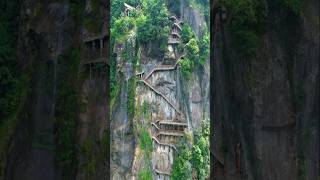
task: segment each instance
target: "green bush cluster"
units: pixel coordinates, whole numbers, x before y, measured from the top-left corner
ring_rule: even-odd
[[[203,121],[201,129],[197,129],[194,134],[194,140],[191,146],[190,143],[182,141],[179,147],[179,155],[175,158],[173,166],[172,177],[173,180],[184,179],[192,179],[192,172],[195,171],[198,178],[195,179],[204,180],[209,176],[210,163],[209,144],[209,139],[210,131],[209,122]]]
[[[189,80],[191,78],[194,65],[193,61],[187,58],[185,58],[179,62],[179,64],[181,67],[181,72],[183,76],[186,80]]]
[[[140,43],[159,42],[161,50],[164,51],[166,47],[167,43],[168,34],[170,30],[169,26],[170,24],[169,18],[169,13],[166,6],[166,1],[164,0],[152,0],[143,3],[142,11],[140,13],[137,19],[137,38]]]
[[[142,107],[142,111],[145,116],[147,113],[148,113],[150,105],[149,104],[147,101],[143,101]]]
[[[127,39],[130,32],[134,26],[134,20],[132,17],[128,17],[124,16],[126,17],[119,17],[119,18],[115,20],[114,24],[111,29],[111,36],[115,39],[115,43],[124,43]]]
[[[190,39],[195,38],[195,35],[193,31],[189,25],[188,24],[184,24],[182,27],[181,33],[181,37],[182,43],[186,44],[187,43],[188,43]]]
[[[136,83],[136,79],[133,77],[131,77],[128,81],[128,90],[127,103],[128,115],[130,119],[133,119],[134,118],[135,108],[135,99]]]
[[[199,53],[200,57],[199,62],[201,65],[204,65],[207,59],[209,59],[210,49],[210,36],[208,32],[207,31],[206,29],[205,33],[201,39],[200,38],[199,45]]]
[[[187,24],[182,25],[181,36],[182,44],[181,42],[178,48],[185,52],[186,54],[183,60],[182,58],[179,63],[181,67],[181,71],[183,76],[186,80],[189,80],[190,79],[195,65],[199,63],[199,54],[200,50],[199,48],[197,39],[193,31],[189,25]]]
[[[138,175],[139,179],[140,180],[152,180],[152,171],[149,169],[145,169],[147,170],[141,170]]]
[[[140,149],[141,147],[142,151],[144,151],[146,156],[148,157],[146,158],[150,158],[151,156],[152,148],[153,150],[152,144],[152,140],[148,132],[143,128],[141,129],[140,140]]]
[[[191,163],[192,153],[189,147],[185,145],[181,147],[181,150],[179,154],[174,160],[173,168],[172,173],[172,180],[178,180],[182,179],[187,180],[191,180],[192,178],[192,165]]]

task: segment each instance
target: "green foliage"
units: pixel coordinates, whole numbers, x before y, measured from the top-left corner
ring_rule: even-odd
[[[113,26],[112,26],[111,30],[111,34],[114,39],[115,39],[115,43],[123,43],[128,37],[134,25],[134,19],[130,17],[121,17],[117,19],[116,19]]]
[[[195,144],[192,148],[193,155],[192,160],[193,166],[195,167],[197,174],[198,179],[203,180],[201,179],[205,179],[208,175],[209,171],[209,162],[210,164],[209,155],[209,143],[207,139],[203,137],[199,137],[201,138],[195,139]]]
[[[160,44],[162,44],[166,43],[168,37],[169,29],[170,31],[169,24],[169,17],[168,19],[169,14],[164,0],[150,0],[152,1],[145,2],[142,11],[137,20],[137,38],[139,42],[144,43],[148,43],[149,41],[160,42]]]
[[[147,155],[147,158],[151,157],[151,153],[153,148],[152,145],[152,140],[148,132],[143,128],[141,129],[140,142],[140,148],[141,148],[143,152],[144,150],[146,157]]]
[[[189,25],[188,24],[184,24],[182,27],[181,34],[181,38],[183,43],[185,44],[189,42],[191,40],[189,39],[195,38],[195,35],[193,31]]]
[[[187,55],[192,61],[197,62],[198,62],[199,56],[199,52],[200,50],[198,46],[197,40],[195,38],[191,38],[193,39],[190,39],[188,43],[186,45]]]
[[[208,120],[204,120],[201,125],[201,129],[200,130],[196,130],[194,136],[194,143],[192,149],[192,162],[193,166],[197,173],[197,176],[199,180],[203,180],[207,178],[209,175],[210,163],[209,142],[210,131],[209,122]]]
[[[199,46],[199,50],[200,58],[199,63],[202,65],[204,65],[207,59],[209,59],[210,47],[210,36],[208,32],[207,32],[202,36],[204,37],[200,38]]]
[[[152,173],[150,169],[146,169],[148,170],[144,170],[140,171],[138,175],[139,179],[140,180],[152,180]]]
[[[114,104],[115,98],[116,98],[120,91],[120,83],[117,81],[116,76],[116,69],[117,71],[116,65],[116,61],[115,57],[110,55],[109,57],[110,59],[110,63],[109,61],[110,67],[109,77],[110,87],[110,98],[111,96],[110,108],[112,108],[113,104]],[[112,42],[111,44],[113,44]]]
[[[189,60],[191,59],[185,58],[181,60],[180,61],[179,63],[181,67],[181,72],[183,76],[186,80],[189,80],[191,78],[194,65],[193,61]]]
[[[149,110],[149,106],[150,106],[148,102],[147,101],[143,101],[142,107],[142,111],[145,116],[147,114]]]
[[[135,110],[135,97],[136,83],[136,79],[133,77],[131,77],[128,82],[128,90],[127,103],[128,115],[131,120],[134,116]]]
[[[209,137],[210,133],[209,128],[209,124],[207,120],[203,120],[201,129],[197,129],[194,134],[194,139],[192,147],[187,142],[181,141],[179,148],[178,146],[179,152],[178,156],[175,159],[173,164],[172,179],[192,179],[192,172],[195,171],[197,175],[196,179],[203,180],[209,177],[209,172],[210,166],[209,141]]]
[[[192,165],[190,161],[191,159],[192,153],[188,147],[186,146],[182,146],[180,153],[175,159],[173,165],[172,176],[172,180],[180,180],[182,179],[187,180],[191,180],[192,178]]]

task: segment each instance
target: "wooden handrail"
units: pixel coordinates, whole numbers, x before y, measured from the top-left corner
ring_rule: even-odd
[[[157,94],[163,97],[175,110],[178,114],[182,114],[180,112],[172,102],[164,95],[159,91],[157,90],[147,82],[144,80],[140,80],[137,82],[141,82],[143,83],[149,87],[151,89]]]

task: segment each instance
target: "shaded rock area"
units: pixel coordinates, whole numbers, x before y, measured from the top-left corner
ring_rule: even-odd
[[[112,174],[111,175],[111,179],[116,180],[129,179],[131,176],[131,170],[134,156],[135,146],[136,146],[135,142],[135,138],[133,134],[132,124],[128,118],[127,103],[127,81],[123,80],[121,84],[120,96],[114,111],[112,112],[111,117],[112,120],[111,125],[112,132],[111,133],[111,170]]]
[[[256,56],[250,59],[239,56],[232,45],[230,31],[228,31],[226,22],[222,22],[219,13],[213,15],[214,21],[212,28],[215,42],[213,46],[213,72],[212,100],[213,134],[212,138],[215,143],[211,146],[213,165],[213,176],[218,179],[238,180],[243,179],[280,180],[315,179],[319,178],[319,77],[319,7],[319,2],[314,0],[306,0],[304,4],[302,19],[297,18],[293,21],[292,16],[271,7],[269,8],[267,31],[261,38],[261,43],[256,51]]]
[[[19,55],[23,64],[33,63],[35,69],[32,76],[32,83],[31,96],[28,102],[31,106],[27,108],[25,113],[30,114],[26,117],[22,118],[16,132],[7,166],[7,179],[36,179],[61,179],[61,173],[55,163],[54,122],[55,103],[56,89],[57,56],[62,55],[62,52],[70,46],[72,35],[70,30],[73,26],[73,22],[68,15],[68,5],[53,3],[42,7],[43,14],[38,16],[36,23],[32,18],[22,21],[20,38],[19,43]],[[24,9],[31,10],[35,10],[39,5],[26,2],[23,5]]]
[[[83,16],[74,11],[82,11],[85,5],[78,2],[53,2],[28,0],[21,2],[21,20],[19,25],[18,58],[22,69],[31,74],[30,81],[31,87],[28,91],[26,103],[22,105],[23,109],[18,116],[18,123],[9,148],[5,179],[45,180],[76,179],[105,179],[108,175],[109,169],[106,160],[106,143],[102,140],[106,140],[105,131],[108,126],[107,81],[106,66],[104,65],[90,69],[81,65],[82,55],[81,49],[83,41],[81,33]],[[107,7],[101,6],[97,13],[105,13]],[[91,0],[87,0],[85,4],[92,4]],[[68,155],[60,156],[67,151]],[[85,150],[90,149],[89,155]]]

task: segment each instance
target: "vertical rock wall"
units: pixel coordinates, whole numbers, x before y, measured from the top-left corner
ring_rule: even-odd
[[[256,56],[250,59],[241,58],[232,47],[230,33],[226,27],[226,22],[222,22],[220,16],[216,14],[212,28],[215,40],[213,46],[213,87],[212,91],[213,99],[213,124],[214,132],[212,138],[214,143],[212,149],[216,166],[213,172],[217,179],[249,179],[274,180],[317,179],[319,175],[319,111],[319,50],[319,7],[319,1],[308,0],[304,2],[303,16],[292,21],[292,16],[276,9],[269,8],[267,31],[261,38],[261,43],[256,52]]]

